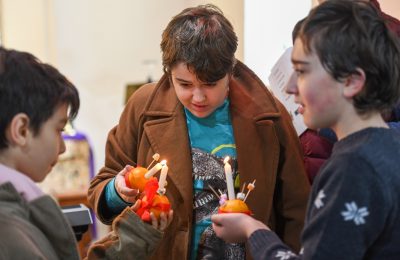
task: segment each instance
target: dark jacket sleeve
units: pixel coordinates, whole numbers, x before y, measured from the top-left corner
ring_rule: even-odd
[[[270,231],[264,229],[260,229],[252,233],[248,240],[249,245],[252,257],[256,260],[267,259],[274,259],[297,260],[302,259],[302,252],[298,255],[293,252],[289,247],[284,244],[276,234]]]
[[[389,122],[389,124],[390,128],[394,129],[398,131],[400,131],[400,121],[398,122]]]

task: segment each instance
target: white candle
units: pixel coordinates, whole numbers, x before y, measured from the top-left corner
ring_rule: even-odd
[[[228,161],[229,161],[229,157],[226,157],[224,160],[224,169],[226,178],[228,194],[228,198],[229,200],[233,200],[235,199],[234,188],[232,173],[232,169],[231,166]]]
[[[162,167],[162,162],[160,163],[158,163],[145,174],[145,178],[148,179],[158,172]]]
[[[161,172],[159,180],[159,190],[163,190],[166,182],[166,179],[168,171],[168,167],[166,163],[166,162],[162,165]]]

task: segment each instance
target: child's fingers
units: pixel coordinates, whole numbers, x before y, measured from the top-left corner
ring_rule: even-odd
[[[156,229],[159,229],[158,221],[156,217],[153,213],[152,211],[150,214],[152,226]]]
[[[163,211],[160,215],[160,224],[159,229],[160,231],[164,231],[168,225],[168,220],[167,216]]]
[[[130,170],[134,168],[134,167],[130,165],[127,165],[117,174],[122,176],[124,177],[126,173],[130,171]]]
[[[141,200],[139,199],[133,204],[135,205],[131,206],[131,210],[135,212],[138,210],[141,204]]]
[[[119,187],[119,193],[126,196],[135,197],[138,195],[139,191],[137,189],[133,189],[126,187]]]
[[[167,225],[168,227],[171,223],[173,218],[173,210],[170,210],[168,213],[168,218]]]
[[[129,203],[134,203],[136,202],[136,198],[139,192],[137,189],[132,189],[125,187],[117,187],[117,191],[123,200]]]
[[[221,219],[220,215],[219,214],[215,214],[211,216],[211,220],[214,225],[218,226],[222,226]]]

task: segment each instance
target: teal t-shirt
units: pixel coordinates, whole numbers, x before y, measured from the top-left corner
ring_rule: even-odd
[[[228,155],[231,159],[231,163],[234,174],[234,178],[237,176],[236,149],[230,116],[229,105],[229,100],[225,100],[223,104],[210,115],[205,118],[199,118],[195,116],[189,111],[185,109],[187,124],[192,152],[193,178],[194,197],[193,199],[194,227],[192,239],[191,259],[244,259],[245,255],[244,244],[228,244],[217,237],[212,229],[210,216],[218,212],[219,204],[219,198],[211,191],[210,186],[215,190],[226,193],[226,183],[223,160]]]
[[[196,148],[216,156],[222,157],[229,156],[236,159],[236,148],[234,140],[233,131],[230,117],[229,106],[229,101],[226,99],[220,107],[206,118],[199,118],[193,115],[189,110],[185,109],[185,111],[191,146],[192,148]]]

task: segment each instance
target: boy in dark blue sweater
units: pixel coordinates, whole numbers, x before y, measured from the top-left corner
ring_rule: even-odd
[[[335,145],[330,159],[325,163],[315,181],[309,202],[305,225],[302,235],[302,249],[298,255],[281,242],[279,238],[263,224],[244,214],[220,214],[212,216],[213,226],[218,236],[229,242],[247,241],[254,259],[398,259],[400,255],[400,174],[398,170],[400,154],[400,136],[397,131],[391,130],[382,118],[381,113],[394,107],[400,96],[400,47],[398,42],[387,28],[383,20],[372,5],[364,2],[336,0],[324,3],[312,10],[302,25],[295,41],[292,56],[292,62],[298,77],[297,83],[288,87],[287,92],[295,96],[295,100],[301,107],[306,125],[311,128],[332,128],[339,140]]]

